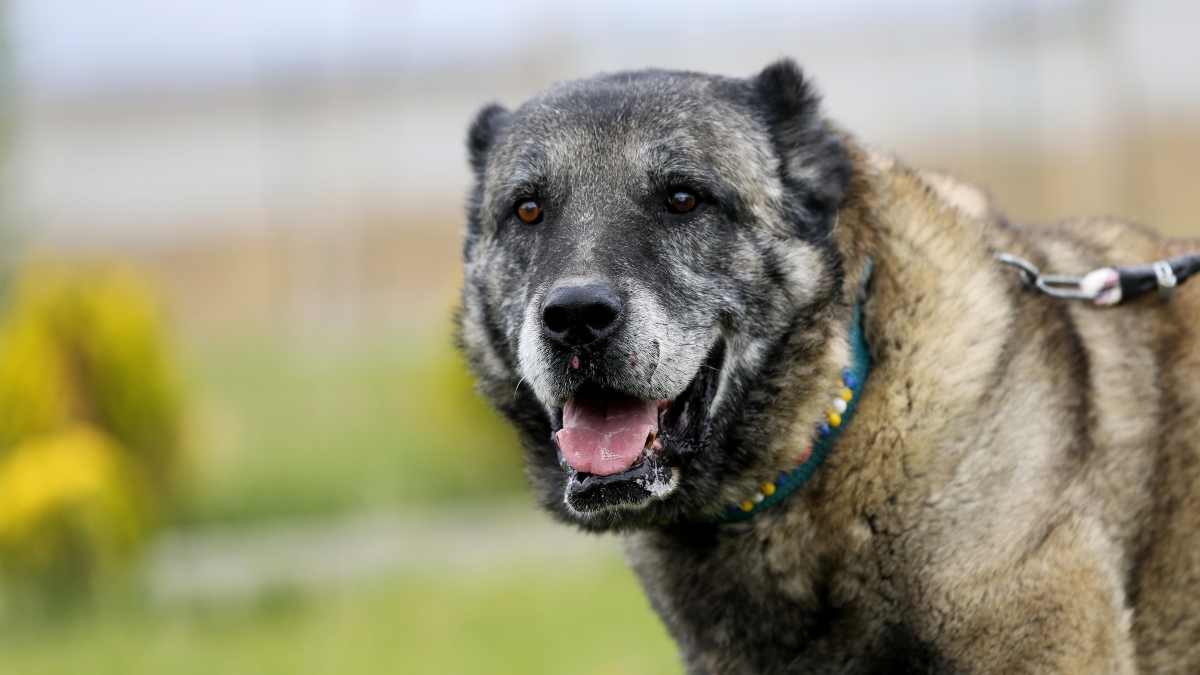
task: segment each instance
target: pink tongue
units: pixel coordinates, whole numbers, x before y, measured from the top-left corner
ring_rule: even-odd
[[[568,464],[577,471],[599,475],[609,475],[623,471],[632,466],[645,447],[649,434],[658,430],[659,402],[642,400],[622,395],[615,395],[603,398],[572,397],[563,407],[563,427],[555,436]]]

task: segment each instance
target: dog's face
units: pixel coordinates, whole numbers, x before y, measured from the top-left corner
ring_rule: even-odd
[[[711,511],[727,477],[755,464],[755,428],[784,355],[783,342],[799,326],[823,322],[841,284],[840,262],[829,235],[852,169],[842,145],[817,116],[816,101],[794,64],[783,62],[746,81],[658,71],[609,75],[553,86],[512,113],[491,106],[478,114],[468,142],[477,182],[469,207],[461,338],[486,395],[520,430],[529,455],[531,479],[544,506],[589,528],[628,527]]]

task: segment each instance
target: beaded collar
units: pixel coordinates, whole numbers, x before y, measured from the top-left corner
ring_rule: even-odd
[[[801,455],[793,469],[780,472],[775,480],[763,484],[757,492],[740,502],[730,505],[724,514],[707,522],[714,523],[726,523],[744,520],[769,508],[780,501],[802,484],[812,475],[825,458],[854,412],[869,370],[870,354],[863,335],[860,309],[856,308],[850,336],[851,363],[841,371],[840,386],[833,396],[824,421],[817,427],[817,441]]]

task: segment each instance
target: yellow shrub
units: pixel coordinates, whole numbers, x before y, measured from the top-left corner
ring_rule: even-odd
[[[180,414],[179,385],[168,354],[154,295],[142,279],[127,268],[109,267],[92,271],[85,288],[81,286],[77,299],[79,345],[87,362],[99,424],[125,445],[160,483],[168,481],[179,443]]]
[[[37,319],[35,315],[16,316],[0,326],[0,454],[24,439],[46,434],[66,425],[70,419],[72,393],[68,365],[48,323]]]
[[[139,467],[110,437],[90,427],[78,425],[39,439],[26,441],[9,452],[0,463],[0,568],[9,576],[50,583],[77,580],[85,582],[115,566],[138,542],[143,532],[147,495]]]
[[[0,568],[22,588],[44,579],[52,586],[91,581],[111,568],[136,546],[166,500],[174,461],[179,452],[181,407],[178,380],[168,354],[155,299],[148,285],[131,270],[114,264],[66,262],[40,258],[24,266],[17,275],[0,324]]]
[[[180,400],[178,380],[167,351],[156,300],[148,285],[133,270],[114,264],[90,263],[85,264],[41,259],[28,264],[18,275],[6,318],[0,324],[0,454],[23,440],[51,432],[73,422],[86,422],[107,432],[136,457],[159,487],[165,489],[180,442]]]

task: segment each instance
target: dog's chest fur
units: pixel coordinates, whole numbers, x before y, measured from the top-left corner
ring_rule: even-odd
[[[691,673],[758,673],[781,672],[814,673],[909,673],[944,672],[935,647],[921,639],[911,625],[895,619],[903,613],[893,586],[896,578],[878,564],[888,553],[876,549],[893,545],[891,536],[861,527],[838,536],[792,515],[765,515],[760,522],[719,530],[709,525],[674,527],[657,533],[632,536],[627,543],[628,552],[654,606],[680,644]],[[885,613],[877,609],[890,604]]]

